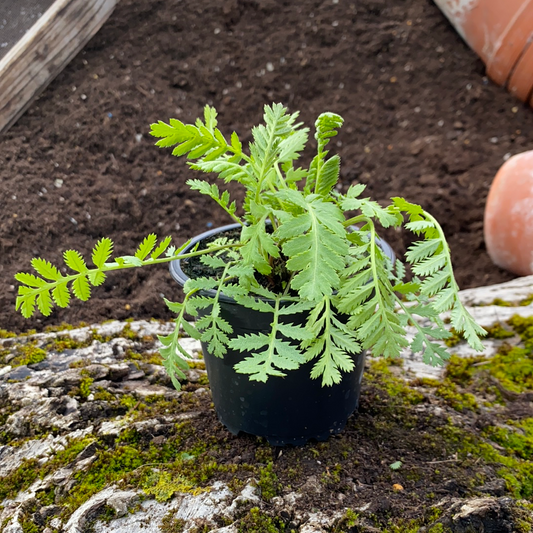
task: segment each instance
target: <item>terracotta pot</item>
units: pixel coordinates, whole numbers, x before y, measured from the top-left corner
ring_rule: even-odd
[[[533,274],[533,151],[529,151],[511,157],[499,170],[491,186],[485,207],[484,226],[485,241],[489,255],[495,264],[518,275],[524,276]]]
[[[494,82],[505,87],[518,98],[533,105],[533,0],[434,0],[469,46],[479,55],[486,65],[488,75]]]

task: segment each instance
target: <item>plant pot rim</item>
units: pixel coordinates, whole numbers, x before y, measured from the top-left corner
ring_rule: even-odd
[[[203,240],[217,234],[223,233],[241,227],[240,223],[234,223],[217,227],[204,232],[192,238],[188,246],[182,252],[186,252]],[[189,278],[183,271],[181,267],[181,261],[180,259],[170,262],[169,268],[172,278],[183,287]],[[376,242],[385,254],[394,263],[396,256],[391,246],[385,241],[379,237],[376,237]],[[228,303],[235,303],[234,299],[220,292],[218,299]],[[212,298],[216,295],[216,291],[212,289],[201,291]],[[270,299],[261,297],[260,299],[267,301],[271,301]]]
[[[233,223],[208,230],[192,238],[188,246],[182,252],[186,252],[192,248],[201,241],[214,235],[235,229],[241,227],[241,225],[237,223]],[[189,278],[189,276],[182,271],[181,264],[181,260],[171,261],[169,267],[170,273],[174,280],[183,287]],[[235,303],[234,299],[221,292],[218,297],[219,300],[230,303]],[[211,289],[201,291],[212,298],[216,295],[216,291]]]

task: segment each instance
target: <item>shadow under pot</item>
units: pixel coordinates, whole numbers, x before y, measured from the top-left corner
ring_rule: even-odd
[[[242,432],[265,438],[272,446],[302,445],[311,439],[322,441],[343,430],[348,419],[358,406],[366,353],[353,354],[354,368],[351,372],[345,373],[338,384],[323,387],[320,379],[311,379],[310,374],[315,361],[301,365],[298,369],[287,371],[285,377],[270,376],[265,383],[250,380],[248,375],[235,372],[234,366],[250,354],[229,349],[222,359],[210,353],[206,343],[201,343],[213,401],[219,419],[233,435]],[[234,336],[256,333],[269,333],[273,314],[256,311],[242,306],[223,293],[219,298],[221,316],[232,326]],[[185,252],[203,241],[216,238],[221,234],[237,230],[241,225],[233,224],[208,231],[192,239]],[[170,273],[182,287],[190,277],[182,271],[182,263],[178,260],[170,263]],[[307,318],[307,312],[283,316],[287,323],[304,324]],[[388,244],[380,240],[379,245],[393,261],[394,255]],[[214,291],[203,291],[203,295],[214,295]]]

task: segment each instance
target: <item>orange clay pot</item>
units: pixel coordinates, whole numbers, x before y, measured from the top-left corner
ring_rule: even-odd
[[[485,207],[484,228],[486,246],[489,255],[495,264],[518,275],[524,276],[533,274],[533,151],[529,151],[511,157],[499,170],[491,186]]]
[[[435,0],[435,2],[454,26],[465,41],[479,55],[486,65],[488,76],[496,83],[505,87],[519,99],[533,106],[533,0]]]

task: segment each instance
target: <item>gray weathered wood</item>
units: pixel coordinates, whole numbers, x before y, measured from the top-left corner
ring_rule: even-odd
[[[5,132],[23,113],[31,103],[62,70],[100,28],[112,12],[118,0],[56,0],[52,5],[22,38],[16,44],[0,62],[0,133]]]

